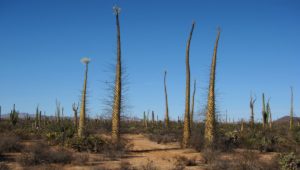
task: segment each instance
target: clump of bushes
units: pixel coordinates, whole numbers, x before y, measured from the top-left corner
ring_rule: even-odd
[[[190,159],[184,156],[178,156],[176,157],[175,158],[175,166],[173,170],[182,170],[187,166],[195,166],[197,165],[196,160],[196,158],[192,158]]]
[[[66,164],[70,163],[73,159],[72,153],[63,148],[60,148],[56,150],[52,149],[47,145],[39,142],[25,148],[18,159],[18,161],[21,165],[28,166],[32,166],[42,164],[48,164],[55,163]]]
[[[296,157],[295,153],[293,152],[286,154],[282,154],[279,159],[280,168],[283,170],[298,170],[296,169],[300,168],[300,159]]]
[[[17,136],[10,134],[0,134],[1,138],[0,143],[0,155],[4,153],[5,152],[19,152],[21,150],[22,146],[19,142],[20,142],[19,138]]]

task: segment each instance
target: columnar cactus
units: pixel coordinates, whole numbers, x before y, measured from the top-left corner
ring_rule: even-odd
[[[215,81],[216,69],[217,53],[218,45],[220,34],[220,29],[218,29],[218,31],[214,49],[214,51],[212,59],[210,74],[209,88],[207,105],[207,109],[205,127],[205,133],[204,135],[205,145],[210,148],[213,148],[216,138],[216,124],[215,115],[216,117],[215,108]]]
[[[79,102],[77,106],[75,103],[73,103],[72,108],[72,109],[74,113],[74,124],[76,131],[78,127],[78,112]]]
[[[118,143],[120,138],[120,121],[121,107],[122,83],[121,76],[122,78],[121,55],[121,45],[120,30],[119,15],[121,10],[119,7],[115,6],[113,9],[116,16],[117,37],[117,55],[116,72],[115,83],[114,100],[112,112],[112,131],[111,138],[113,143]]]
[[[60,103],[57,99],[56,101],[56,121],[59,125],[60,123]]]
[[[294,111],[293,106],[293,87],[289,87],[291,88],[291,101],[290,116],[290,130],[292,130],[294,126],[294,122],[293,117],[294,116],[293,113],[294,112],[293,109]]]
[[[18,114],[20,114],[16,111],[15,107],[15,103],[13,106],[13,110],[11,110],[10,116],[10,120],[13,126],[14,125],[15,126],[18,120]]]
[[[155,122],[155,118],[154,111],[152,111],[152,122],[153,126]]]
[[[266,110],[265,99],[264,92],[262,95],[262,109],[263,123],[263,127],[265,128],[268,122],[268,114]]]
[[[81,62],[86,65],[85,72],[84,83],[82,93],[81,105],[80,112],[80,116],[78,132],[78,136],[80,137],[84,137],[85,133],[84,131],[85,131],[86,112],[86,91],[87,85],[88,69],[88,65],[90,61],[90,59],[86,57],[85,57],[81,59]]]
[[[270,101],[269,103],[270,98],[267,103],[266,107],[268,118],[269,127],[271,130],[272,126],[272,115],[270,105]]]
[[[250,111],[251,109],[250,123],[251,128],[255,127],[254,126],[254,106],[256,99],[256,97],[254,100],[251,94],[250,99]]]
[[[35,122],[35,128],[38,128],[39,126],[38,122],[39,120],[39,110],[38,105],[36,109]]]
[[[194,80],[194,86],[192,100],[191,112],[190,117],[190,123],[191,127],[193,127],[194,121],[193,122],[194,114],[194,104],[196,89],[196,80]]]
[[[169,113],[168,106],[168,97],[167,92],[166,81],[167,71],[165,71],[164,74],[164,85],[165,99],[165,108],[166,106],[165,110],[166,108],[165,113],[165,127],[168,128],[169,128],[169,115],[168,111]]]
[[[185,148],[188,146],[191,132],[190,127],[190,70],[189,57],[190,45],[194,28],[195,24],[193,21],[192,26],[187,43],[186,52],[186,91],[185,104],[185,108],[184,121],[183,136],[182,147]]]

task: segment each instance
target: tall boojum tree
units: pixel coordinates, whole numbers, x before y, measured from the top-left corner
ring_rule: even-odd
[[[120,30],[119,15],[121,10],[119,7],[115,6],[113,8],[116,18],[117,38],[117,54],[116,73],[114,91],[114,99],[112,111],[112,131],[111,138],[113,143],[118,143],[120,139],[120,122],[121,106],[122,86],[122,78],[121,80],[122,74],[121,55],[121,45]]]
[[[195,22],[193,22],[192,25],[192,27],[188,38],[186,50],[186,61],[185,59],[186,67],[186,89],[185,106],[184,123],[183,135],[183,139],[182,144],[183,148],[185,148],[188,146],[191,132],[190,127],[190,65],[189,61],[190,45],[192,37],[195,24]]]
[[[220,34],[220,28],[218,28],[218,31],[214,49],[211,66],[210,75],[209,88],[207,104],[206,120],[205,125],[205,132],[204,137],[205,145],[210,148],[212,148],[214,147],[214,143],[216,139],[216,120],[215,115],[216,117],[215,108],[215,81],[216,71],[217,57],[217,53],[218,45]]]
[[[81,105],[80,112],[80,117],[78,131],[78,136],[80,137],[84,137],[85,133],[85,129],[86,113],[86,93],[87,85],[88,71],[88,67],[90,60],[89,58],[85,57],[81,59],[81,61],[84,65],[85,63],[85,70],[84,83],[82,93]]]

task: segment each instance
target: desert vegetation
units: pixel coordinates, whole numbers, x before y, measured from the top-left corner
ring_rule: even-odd
[[[167,169],[179,170],[188,169],[230,169],[263,170],[272,169],[295,170],[300,167],[300,132],[299,119],[294,119],[294,100],[293,88],[291,88],[291,101],[290,115],[287,121],[272,120],[270,97],[266,102],[265,93],[262,93],[262,122],[255,121],[254,109],[257,97],[250,96],[250,103],[249,120],[230,121],[218,119],[218,114],[216,110],[216,97],[215,87],[217,75],[217,54],[221,31],[218,27],[211,62],[205,114],[205,120],[197,122],[194,118],[196,113],[195,108],[196,80],[194,80],[192,98],[190,94],[190,49],[193,32],[195,28],[195,22],[192,23],[186,46],[185,57],[186,76],[185,89],[185,109],[183,121],[170,119],[167,88],[167,71],[164,71],[164,80],[163,84],[164,98],[162,103],[165,107],[162,120],[158,120],[158,113],[152,111],[149,119],[150,111],[141,113],[144,118],[136,119],[122,114],[123,96],[121,46],[120,15],[121,9],[115,5],[113,9],[116,21],[117,47],[113,96],[113,101],[111,111],[111,117],[107,118],[102,117],[96,118],[87,116],[87,94],[88,72],[90,58],[85,57],[80,61],[85,65],[83,88],[81,92],[80,104],[73,103],[69,106],[74,113],[72,118],[64,116],[64,109],[57,100],[55,116],[43,115],[41,108],[37,105],[35,116],[29,116],[21,117],[15,103],[7,117],[3,117],[0,105],[0,169],[121,169],[125,170],[142,169],[146,170]]]

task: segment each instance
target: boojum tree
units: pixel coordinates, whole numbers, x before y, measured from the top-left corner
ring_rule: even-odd
[[[80,137],[84,137],[85,133],[86,110],[86,92],[87,86],[88,70],[88,66],[91,58],[85,57],[81,59],[81,61],[84,65],[85,63],[85,70],[84,79],[84,83],[83,87],[82,94],[81,102],[79,123],[78,132],[78,136]]]
[[[192,27],[188,38],[186,50],[186,88],[185,106],[184,122],[183,135],[182,147],[185,148],[188,146],[191,132],[190,127],[190,66],[189,59],[190,45],[192,37],[195,24],[195,22],[193,22],[192,25]]]
[[[168,128],[169,128],[169,116],[168,101],[168,97],[167,92],[166,81],[167,71],[165,71],[164,74],[164,86],[165,100],[165,127]]]
[[[196,90],[196,80],[194,80],[194,86],[192,98],[191,112],[190,117],[190,125],[192,129],[194,122],[194,105]]]
[[[120,122],[121,106],[122,86],[122,78],[121,80],[122,74],[121,55],[121,45],[120,30],[119,15],[121,10],[119,7],[115,6],[113,8],[116,18],[117,38],[117,54],[116,73],[115,77],[114,94],[114,98],[112,112],[112,133],[111,135],[112,143],[116,144],[117,143],[120,141]]]
[[[216,124],[215,101],[215,84],[217,57],[217,53],[218,45],[220,34],[220,28],[218,28],[217,36],[214,49],[211,66],[210,75],[209,87],[207,105],[206,119],[205,126],[205,132],[204,136],[205,146],[213,149],[216,138]]]

